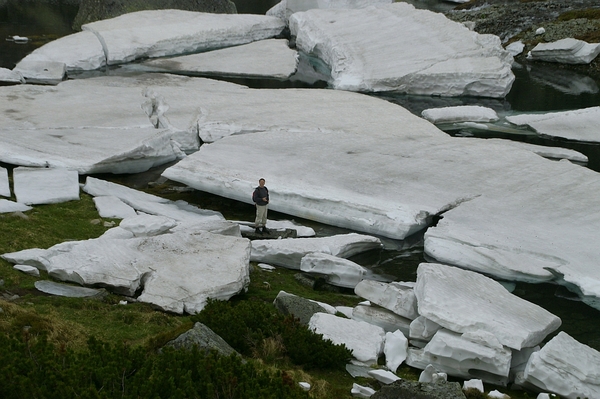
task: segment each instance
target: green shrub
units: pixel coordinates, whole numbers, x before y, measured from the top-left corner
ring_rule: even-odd
[[[89,339],[87,350],[79,352],[57,349],[44,339],[31,341],[0,334],[0,397],[4,399],[39,398],[148,398],[195,398],[266,399],[305,398],[309,396],[294,385],[285,384],[280,373],[269,373],[260,369],[252,362],[243,362],[238,356],[220,357],[215,352],[207,354],[196,349],[190,351],[167,348],[160,354],[146,351],[140,347],[130,347],[123,344],[114,346],[94,339]]]
[[[323,340],[322,335],[316,334],[290,316],[284,316],[275,309],[273,305],[260,301],[245,300],[234,304],[230,302],[210,301],[202,312],[193,319],[206,325],[219,335],[235,349],[242,354],[249,356],[261,352],[259,348],[263,348],[265,339],[282,339],[286,354],[294,364],[302,366],[307,369],[342,369],[351,356],[351,352],[343,345],[335,345],[329,340]]]

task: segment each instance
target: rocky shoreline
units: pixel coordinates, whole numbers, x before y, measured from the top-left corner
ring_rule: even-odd
[[[539,43],[546,42],[551,42],[570,37],[583,40],[589,43],[600,43],[600,6],[596,0],[576,0],[572,1],[556,0],[541,1],[513,0],[474,0],[445,13],[448,18],[458,22],[470,24],[473,30],[483,34],[493,34],[499,36],[504,46],[516,41],[521,41],[526,45],[523,53],[515,58],[518,62],[527,63],[526,56],[529,51]],[[596,59],[588,65],[561,65],[560,67],[600,74],[600,60]],[[536,34],[537,28],[544,28],[545,32],[541,34]]]

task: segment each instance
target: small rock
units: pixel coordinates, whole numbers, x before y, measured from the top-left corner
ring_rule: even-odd
[[[305,382],[299,382],[299,386],[305,391],[309,391],[311,389],[311,385],[309,383]]]
[[[114,221],[106,222],[106,220],[103,224],[104,227],[113,227],[115,226],[115,222]]]
[[[545,28],[541,27],[539,28],[535,31],[536,36],[537,35],[541,35],[545,33]]]
[[[90,223],[93,225],[97,225],[103,222],[102,221],[101,219],[92,219],[91,221],[90,219]]]

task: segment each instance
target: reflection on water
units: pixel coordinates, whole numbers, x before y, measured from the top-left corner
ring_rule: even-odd
[[[425,108],[462,105],[481,105],[494,109],[499,113],[567,110],[600,105],[599,81],[591,77],[547,65],[514,69],[516,80],[510,93],[505,99],[449,98],[384,94],[377,97],[399,104],[419,116]],[[15,2],[19,6],[0,7],[0,51],[0,67],[10,68],[32,50],[53,39],[71,33],[71,23],[77,11],[75,7],[24,2]],[[578,301],[563,288],[549,284],[530,284],[518,283],[514,292],[519,296],[541,306],[563,319],[562,329],[578,340],[600,350],[600,335],[596,328],[600,312]],[[424,261],[422,233],[400,241],[384,240],[384,249],[357,255],[351,259],[370,269],[373,277],[385,281],[394,280],[415,281],[417,265]],[[254,220],[254,208],[250,205],[193,190],[183,191],[173,188],[178,185],[169,181],[158,194],[170,199],[182,199],[206,209],[219,211],[230,220]],[[499,132],[478,132],[481,138],[497,137],[550,146],[559,146],[574,149],[589,157],[589,168],[600,172],[600,144],[592,144],[545,139],[527,134],[518,135]],[[257,88],[272,87],[324,87],[321,65],[307,58],[306,68],[292,83],[266,79],[227,79],[234,82]],[[166,165],[141,174],[131,175],[111,175],[95,176],[140,189],[146,189],[151,182],[161,181],[160,174]],[[239,12],[262,14],[280,0],[234,0]],[[319,236],[347,233],[347,230],[295,218],[297,222],[312,227]],[[117,67],[73,76],[80,78],[105,75],[129,73]],[[410,0],[418,8],[449,6],[437,0]],[[32,41],[24,45],[4,41],[5,37],[14,35],[30,37]],[[270,219],[291,219],[292,217],[271,212]]]

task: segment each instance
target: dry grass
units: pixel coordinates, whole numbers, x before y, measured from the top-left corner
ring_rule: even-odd
[[[43,333],[49,342],[59,347],[66,348],[82,347],[87,342],[87,332],[81,325],[63,319],[57,312],[41,315],[33,307],[29,308],[20,306],[0,299],[0,307],[3,311],[0,315],[0,331],[5,332],[10,332],[27,334],[29,339],[36,339]]]

